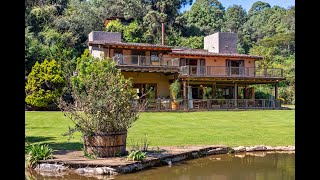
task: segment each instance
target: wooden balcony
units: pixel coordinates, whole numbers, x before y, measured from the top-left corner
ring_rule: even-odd
[[[133,55],[124,55],[120,56],[116,56],[112,57],[112,60],[114,60],[118,66],[164,66],[169,67],[167,66],[174,67],[178,67],[179,65],[179,59],[177,58],[165,58],[157,56],[151,56]]]
[[[279,68],[275,68],[269,69],[266,68],[262,69],[257,68],[239,67],[216,66],[185,66],[181,66],[180,69],[180,73],[182,76],[195,77],[243,77],[264,78],[283,78],[283,69]]]

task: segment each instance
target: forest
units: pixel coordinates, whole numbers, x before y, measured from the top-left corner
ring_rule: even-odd
[[[161,45],[161,23],[165,24],[165,45],[188,47],[203,49],[203,37],[216,32],[233,32],[238,34],[237,53],[259,55],[265,57],[257,65],[261,67],[274,68],[283,68],[286,80],[279,84],[279,97],[287,104],[295,104],[295,6],[287,7],[272,6],[264,1],[256,1],[247,12],[242,6],[236,4],[225,8],[222,3],[217,0],[196,0],[188,11],[181,12],[181,8],[188,4],[192,5],[192,0],[25,0],[25,74],[28,78],[26,85],[26,103],[45,108],[55,98],[62,93],[67,76],[71,76],[76,66],[77,59],[84,57],[87,48],[88,34],[92,31],[122,32],[123,42],[152,43]],[[255,97],[269,99],[270,89],[267,84],[263,86],[256,86],[257,92]],[[131,22],[123,25],[119,20],[114,20],[105,27],[104,22],[107,17],[122,17]],[[36,87],[40,86],[45,90],[35,92]],[[41,71],[51,72],[41,76]]]

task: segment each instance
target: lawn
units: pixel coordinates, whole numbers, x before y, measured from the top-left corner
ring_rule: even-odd
[[[149,146],[171,146],[194,145],[216,145],[221,144],[230,146],[251,145],[295,145],[295,110],[250,110],[248,111],[226,111],[192,112],[144,112],[128,131],[128,137],[127,142],[137,141],[146,136],[150,142]],[[32,143],[41,142],[49,143],[53,149],[75,149],[80,150],[82,146],[81,143],[80,133],[76,133],[74,138],[68,142],[66,136],[62,136],[72,124],[70,120],[63,116],[62,112],[32,112],[26,111],[25,116],[25,130],[28,141]]]

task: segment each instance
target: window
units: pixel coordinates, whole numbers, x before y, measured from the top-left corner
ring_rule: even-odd
[[[158,52],[156,51],[151,51],[150,54],[150,58],[151,62],[159,62]]]
[[[119,59],[119,63],[122,64],[123,64],[123,54],[122,49],[114,49],[114,58],[115,56],[118,61]]]
[[[226,66],[229,68],[226,68],[227,74],[230,75],[243,75],[244,73],[244,60],[226,60]]]

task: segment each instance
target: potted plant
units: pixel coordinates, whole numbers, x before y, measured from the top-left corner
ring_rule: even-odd
[[[60,98],[59,103],[59,107],[64,113],[75,125],[74,127],[69,127],[69,131],[65,133],[71,136],[74,132],[78,131],[82,133],[85,154],[92,154],[98,157],[112,157],[127,154],[126,149],[127,130],[138,118],[139,113],[141,109],[133,104],[132,101],[135,97],[135,93],[132,89],[132,83],[130,79],[125,79],[119,70],[115,68],[115,63],[110,60],[111,59],[102,60],[94,58],[86,51],[77,62],[77,76],[72,77],[70,83],[70,92],[73,99],[67,101],[63,98]]]
[[[178,108],[177,97],[180,91],[180,84],[178,80],[175,80],[172,84],[171,83],[169,87],[171,98],[172,98],[171,105],[172,109],[175,110]]]

